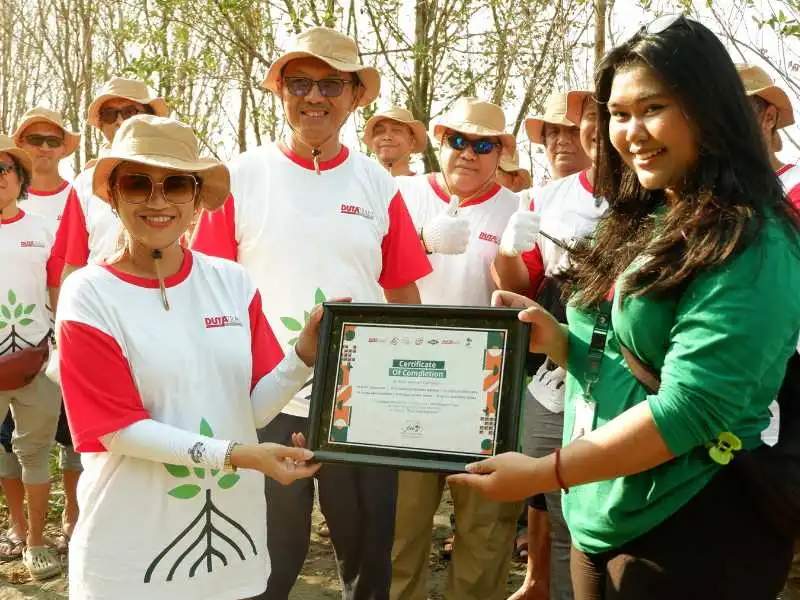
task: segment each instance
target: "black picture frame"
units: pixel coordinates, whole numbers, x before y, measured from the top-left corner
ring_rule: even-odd
[[[323,305],[324,310],[320,328],[318,351],[310,400],[310,411],[306,435],[308,447],[315,453],[315,460],[326,462],[391,467],[399,469],[449,473],[463,471],[466,464],[503,452],[516,450],[520,424],[526,360],[529,342],[529,325],[518,320],[518,309],[482,307],[346,303],[328,302]],[[483,330],[495,329],[504,331],[505,349],[499,384],[500,395],[496,415],[495,443],[489,454],[470,454],[385,447],[330,441],[332,417],[337,392],[336,387],[339,370],[340,352],[345,324],[359,324],[436,329],[454,328]]]

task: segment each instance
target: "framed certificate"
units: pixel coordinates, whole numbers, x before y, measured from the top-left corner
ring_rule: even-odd
[[[405,469],[450,472],[461,471],[466,464],[498,453],[516,449],[529,326],[518,320],[518,309],[374,304],[325,303],[309,415],[308,445],[318,461],[389,466]]]

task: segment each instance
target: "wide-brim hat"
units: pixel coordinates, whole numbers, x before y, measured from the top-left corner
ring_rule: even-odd
[[[530,171],[519,166],[519,156],[518,151],[515,150],[512,156],[502,155],[499,163],[498,168],[506,173],[513,174],[523,180],[523,189],[529,189],[532,185],[532,177]]]
[[[450,130],[465,134],[487,137],[499,137],[502,147],[502,153],[512,156],[516,149],[516,138],[505,131],[505,116],[501,107],[491,103],[468,97],[462,97],[457,100],[449,113],[443,116],[431,129],[431,134],[435,141],[439,143],[445,130]]]
[[[200,158],[197,139],[190,126],[173,119],[148,115],[138,115],[124,121],[115,135],[110,150],[95,163],[93,177],[93,192],[99,197],[110,204],[109,177],[116,166],[123,162],[131,162],[148,166],[158,167],[197,174],[202,181],[200,201],[207,210],[215,210],[224,204],[230,189],[230,175],[226,166],[218,160]]]
[[[319,59],[338,71],[349,73],[357,73],[365,90],[359,102],[359,106],[366,106],[372,103],[380,93],[380,75],[376,67],[361,65],[357,43],[347,36],[327,27],[313,27],[296,35],[289,44],[287,51],[272,63],[266,77],[262,83],[262,87],[278,95],[279,93],[278,85],[283,67],[294,59],[309,57]]]
[[[544,143],[543,138],[543,132],[545,123],[565,126],[570,127],[575,127],[578,125],[567,118],[567,93],[554,93],[549,96],[545,106],[545,110],[543,114],[525,119],[525,128],[529,139],[532,143],[540,145]]]
[[[167,117],[169,113],[168,105],[163,98],[157,97],[143,81],[136,79],[130,79],[119,77],[113,77],[104,83],[98,91],[97,95],[88,108],[88,122],[96,128],[101,129],[99,113],[102,106],[106,101],[117,98],[126,99],[151,107],[155,116]]]
[[[37,123],[46,123],[57,127],[62,130],[64,137],[64,146],[66,150],[66,156],[73,154],[78,148],[80,141],[80,134],[71,131],[66,128],[61,114],[55,111],[42,107],[35,107],[26,112],[12,137],[17,145],[21,144],[24,132],[29,127]]]
[[[17,146],[13,138],[6,135],[0,134],[0,153],[6,153],[12,156],[22,167],[27,172],[29,179],[32,175],[32,167],[33,165],[31,157],[23,150]]]
[[[777,129],[780,129],[795,123],[793,108],[790,100],[786,92],[776,85],[770,76],[759,66],[747,64],[737,64],[736,67],[748,96],[758,96],[778,109]]]
[[[417,153],[422,153],[426,149],[428,142],[426,127],[421,121],[415,119],[412,113],[404,108],[396,107],[392,107],[378,112],[367,121],[362,139],[367,146],[370,146],[374,137],[374,128],[381,120],[388,120],[403,124],[410,128],[414,139],[414,144],[412,148],[412,152]]]
[[[569,122],[573,123],[578,127],[582,118],[583,108],[586,98],[592,98],[594,95],[592,91],[586,90],[572,90],[567,93],[567,108],[566,117]]]

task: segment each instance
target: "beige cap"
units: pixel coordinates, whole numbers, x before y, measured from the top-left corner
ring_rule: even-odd
[[[80,142],[80,134],[67,130],[63,122],[62,114],[43,107],[35,107],[26,112],[16,130],[12,135],[16,144],[20,146],[25,129],[34,124],[39,123],[45,123],[53,125],[61,129],[64,135],[64,144],[66,151],[66,157],[75,152]]]
[[[532,184],[532,177],[530,171],[519,166],[519,155],[516,149],[512,156],[503,155],[500,160],[498,168],[503,171],[510,174],[514,174],[522,179],[523,183],[521,186],[524,189],[530,188]]]
[[[795,122],[793,110],[789,97],[781,88],[777,86],[769,75],[759,66],[747,64],[737,64],[736,67],[748,96],[758,96],[778,109],[777,129],[783,128]]]
[[[505,131],[505,116],[502,108],[494,104],[469,97],[462,97],[456,101],[450,111],[441,118],[431,129],[432,136],[437,143],[441,141],[442,136],[445,130],[450,130],[465,134],[500,138],[503,153],[512,156],[516,149],[516,138]]]
[[[206,209],[215,210],[223,205],[229,193],[230,175],[226,166],[217,160],[200,158],[197,139],[190,126],[173,119],[149,115],[138,115],[125,121],[117,131],[109,151],[96,162],[93,175],[93,192],[106,202],[110,202],[108,180],[115,167],[124,161],[190,173],[198,173],[202,179],[200,201]]]
[[[272,63],[265,79],[262,83],[263,88],[278,94],[278,85],[283,67],[292,60],[307,57],[317,58],[338,71],[350,73],[357,73],[365,89],[359,103],[360,106],[367,106],[376,99],[380,91],[380,74],[374,67],[361,65],[357,43],[347,36],[327,27],[313,27],[298,34],[289,44],[288,50]]]
[[[418,153],[424,152],[428,142],[425,125],[421,121],[414,119],[413,114],[406,109],[398,107],[391,107],[374,114],[366,123],[363,138],[364,143],[370,146],[372,142],[374,134],[374,128],[381,120],[388,120],[407,125],[411,130],[415,142],[411,152]]]
[[[136,79],[129,79],[115,76],[102,85],[88,110],[88,120],[91,125],[99,129],[101,125],[99,118],[99,112],[102,106],[106,101],[116,98],[122,98],[150,106],[156,116],[165,117],[169,114],[169,109],[164,99],[156,96],[143,81]]]
[[[16,159],[27,173],[29,177],[31,177],[32,171],[32,159],[26,152],[17,146],[12,138],[6,135],[0,134],[0,153],[7,153]]]
[[[567,110],[566,117],[568,121],[579,126],[582,117],[584,101],[588,97],[593,97],[593,92],[588,90],[572,90],[567,93]]]
[[[543,134],[544,124],[547,123],[575,128],[577,124],[567,118],[567,93],[554,93],[549,96],[545,106],[545,110],[543,115],[535,116],[525,120],[525,126],[527,134],[531,142],[535,144],[543,144]]]

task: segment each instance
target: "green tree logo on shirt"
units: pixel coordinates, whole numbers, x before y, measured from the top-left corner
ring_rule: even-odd
[[[254,556],[259,554],[252,538],[242,526],[219,510],[212,500],[212,488],[216,487],[222,490],[232,489],[241,478],[237,473],[226,473],[217,479],[220,469],[190,468],[184,465],[164,464],[165,469],[174,478],[184,480],[194,477],[192,482],[181,483],[167,492],[171,497],[180,500],[189,500],[194,498],[204,490],[196,480],[206,480],[206,476],[215,481],[205,488],[205,502],[186,528],[156,557],[146,570],[144,582],[150,583],[157,568],[168,555],[177,553],[177,557],[166,575],[166,581],[172,581],[178,569],[187,557],[204,543],[205,547],[199,557],[189,568],[188,575],[191,579],[204,562],[208,572],[212,573],[215,559],[221,563],[223,567],[228,565],[230,559],[220,550],[230,547],[241,560],[245,560],[245,554],[242,548],[250,547]],[[193,461],[200,462],[205,451],[203,444],[199,442],[189,449],[189,454]],[[214,437],[212,427],[205,419],[201,419],[199,431],[201,435],[210,438]]]
[[[303,323],[292,317],[280,317],[280,320],[285,327],[290,331],[296,334],[294,337],[287,341],[289,345],[294,345],[297,341],[299,334],[310,319],[310,311],[304,311],[303,319]],[[315,292],[314,301],[314,306],[325,302],[326,296],[320,288],[317,288]]]
[[[9,290],[7,296],[7,303],[0,303],[0,331],[10,327],[10,332],[4,337],[0,339],[0,355],[21,350],[35,346],[39,341],[28,340],[20,333],[19,329],[31,325],[34,321],[30,316],[36,308],[35,304],[26,305],[18,300],[14,290]]]

